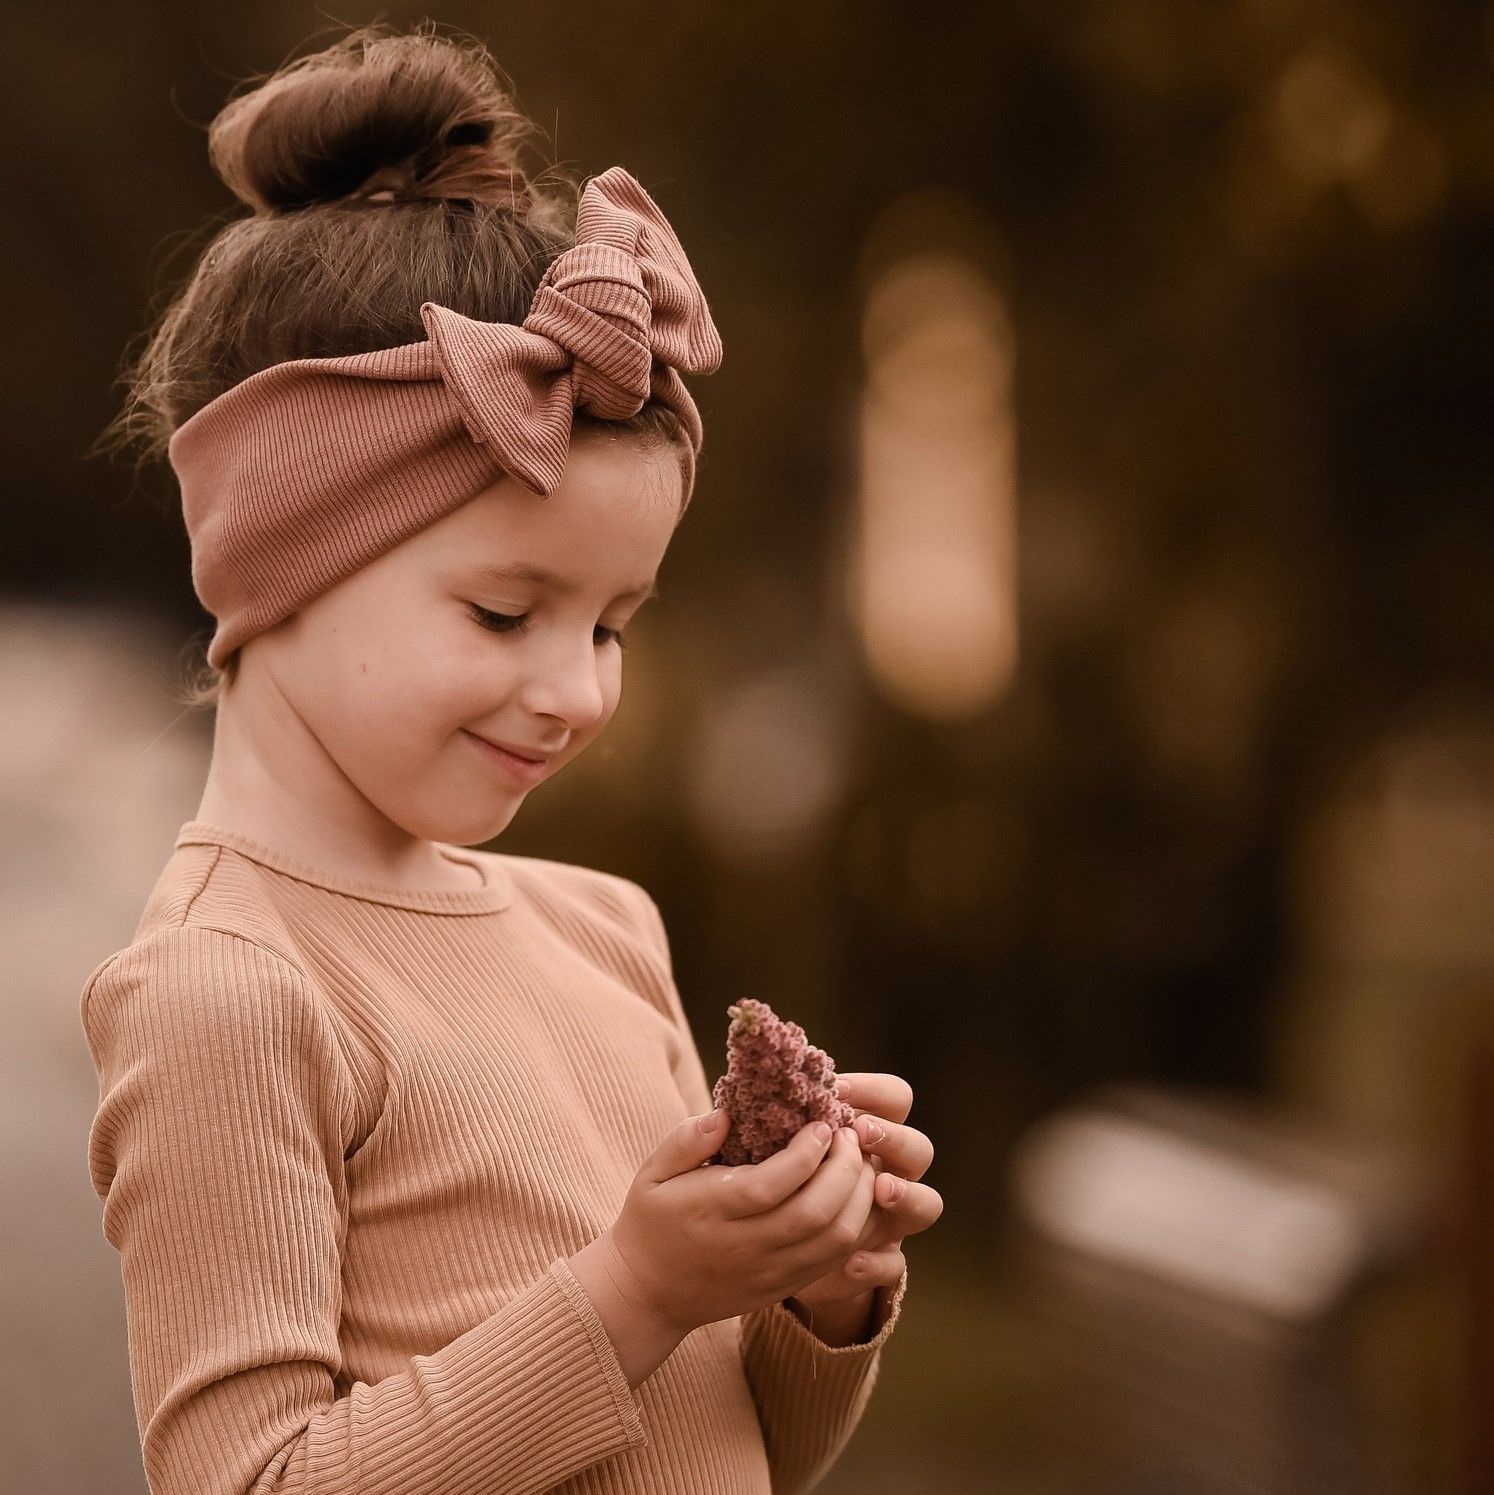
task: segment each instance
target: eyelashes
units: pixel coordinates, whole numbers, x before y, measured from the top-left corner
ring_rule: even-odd
[[[468,614],[481,626],[494,633],[510,633],[527,631],[530,626],[526,614],[510,615],[497,613],[473,603],[467,603]],[[626,647],[621,630],[597,625],[598,631],[606,636],[600,642],[614,642],[620,647]]]

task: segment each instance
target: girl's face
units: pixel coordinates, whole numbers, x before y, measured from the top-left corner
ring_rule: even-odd
[[[290,736],[312,760],[296,766],[302,793],[347,797],[347,803],[327,807],[341,823],[364,821],[369,807],[413,836],[468,845],[491,839],[509,823],[526,794],[584,751],[611,719],[622,690],[623,649],[617,637],[650,594],[681,509],[682,479],[673,452],[648,450],[635,440],[578,430],[559,489],[543,498],[507,478],[361,569],[258,639],[265,678],[298,722]],[[538,769],[516,764],[480,738],[544,760]]]

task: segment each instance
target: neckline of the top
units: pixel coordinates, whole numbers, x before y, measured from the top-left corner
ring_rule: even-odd
[[[194,819],[182,824],[174,845],[204,844],[225,846],[260,864],[302,882],[362,901],[425,912],[460,914],[494,912],[508,907],[514,899],[514,883],[499,854],[483,852],[439,842],[436,849],[448,859],[476,869],[484,879],[483,886],[466,889],[440,890],[409,889],[376,884],[315,867],[232,828]]]

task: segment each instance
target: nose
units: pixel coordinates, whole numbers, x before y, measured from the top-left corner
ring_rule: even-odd
[[[565,721],[574,733],[582,733],[597,724],[607,707],[597,645],[587,637],[579,648],[563,638],[555,640],[552,647],[535,651],[532,670],[528,674],[521,693],[526,709],[535,714],[555,716]]]

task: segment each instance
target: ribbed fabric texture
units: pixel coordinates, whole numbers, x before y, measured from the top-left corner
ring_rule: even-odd
[[[686,431],[684,497],[688,504],[704,433],[698,410],[677,371],[710,373],[722,362],[721,340],[680,242],[657,204],[626,169],[616,165],[586,183],[579,199],[575,243],[548,264],[522,325],[473,319],[433,301],[420,306],[428,340],[351,355],[287,360],[256,372],[204,405],[172,434],[167,453],[180,485],[196,595],[218,622],[206,656],[217,667],[247,639],[288,616],[359,568],[509,474],[540,494],[552,493],[562,480],[577,406],[607,420],[630,417],[652,398],[674,411]]]
[[[565,1261],[613,1222],[640,1163],[681,1117],[711,1110],[710,1086],[675,985],[659,910],[639,884],[603,871],[538,858],[442,847],[483,875],[469,890],[418,892],[374,887],[312,870],[233,831],[189,820],[147,902],[133,940],[90,972],[79,1008],[101,1087],[87,1157],[107,1239],[121,1254],[132,1384],[146,1473],[153,1495],[518,1495],[541,1491],[670,1495],[791,1495],[811,1489],[836,1459],[865,1410],[908,1283],[879,1292],[875,1338],[839,1349],[824,1344],[782,1303],[699,1328],[637,1389],[630,1389],[601,1320]]]

